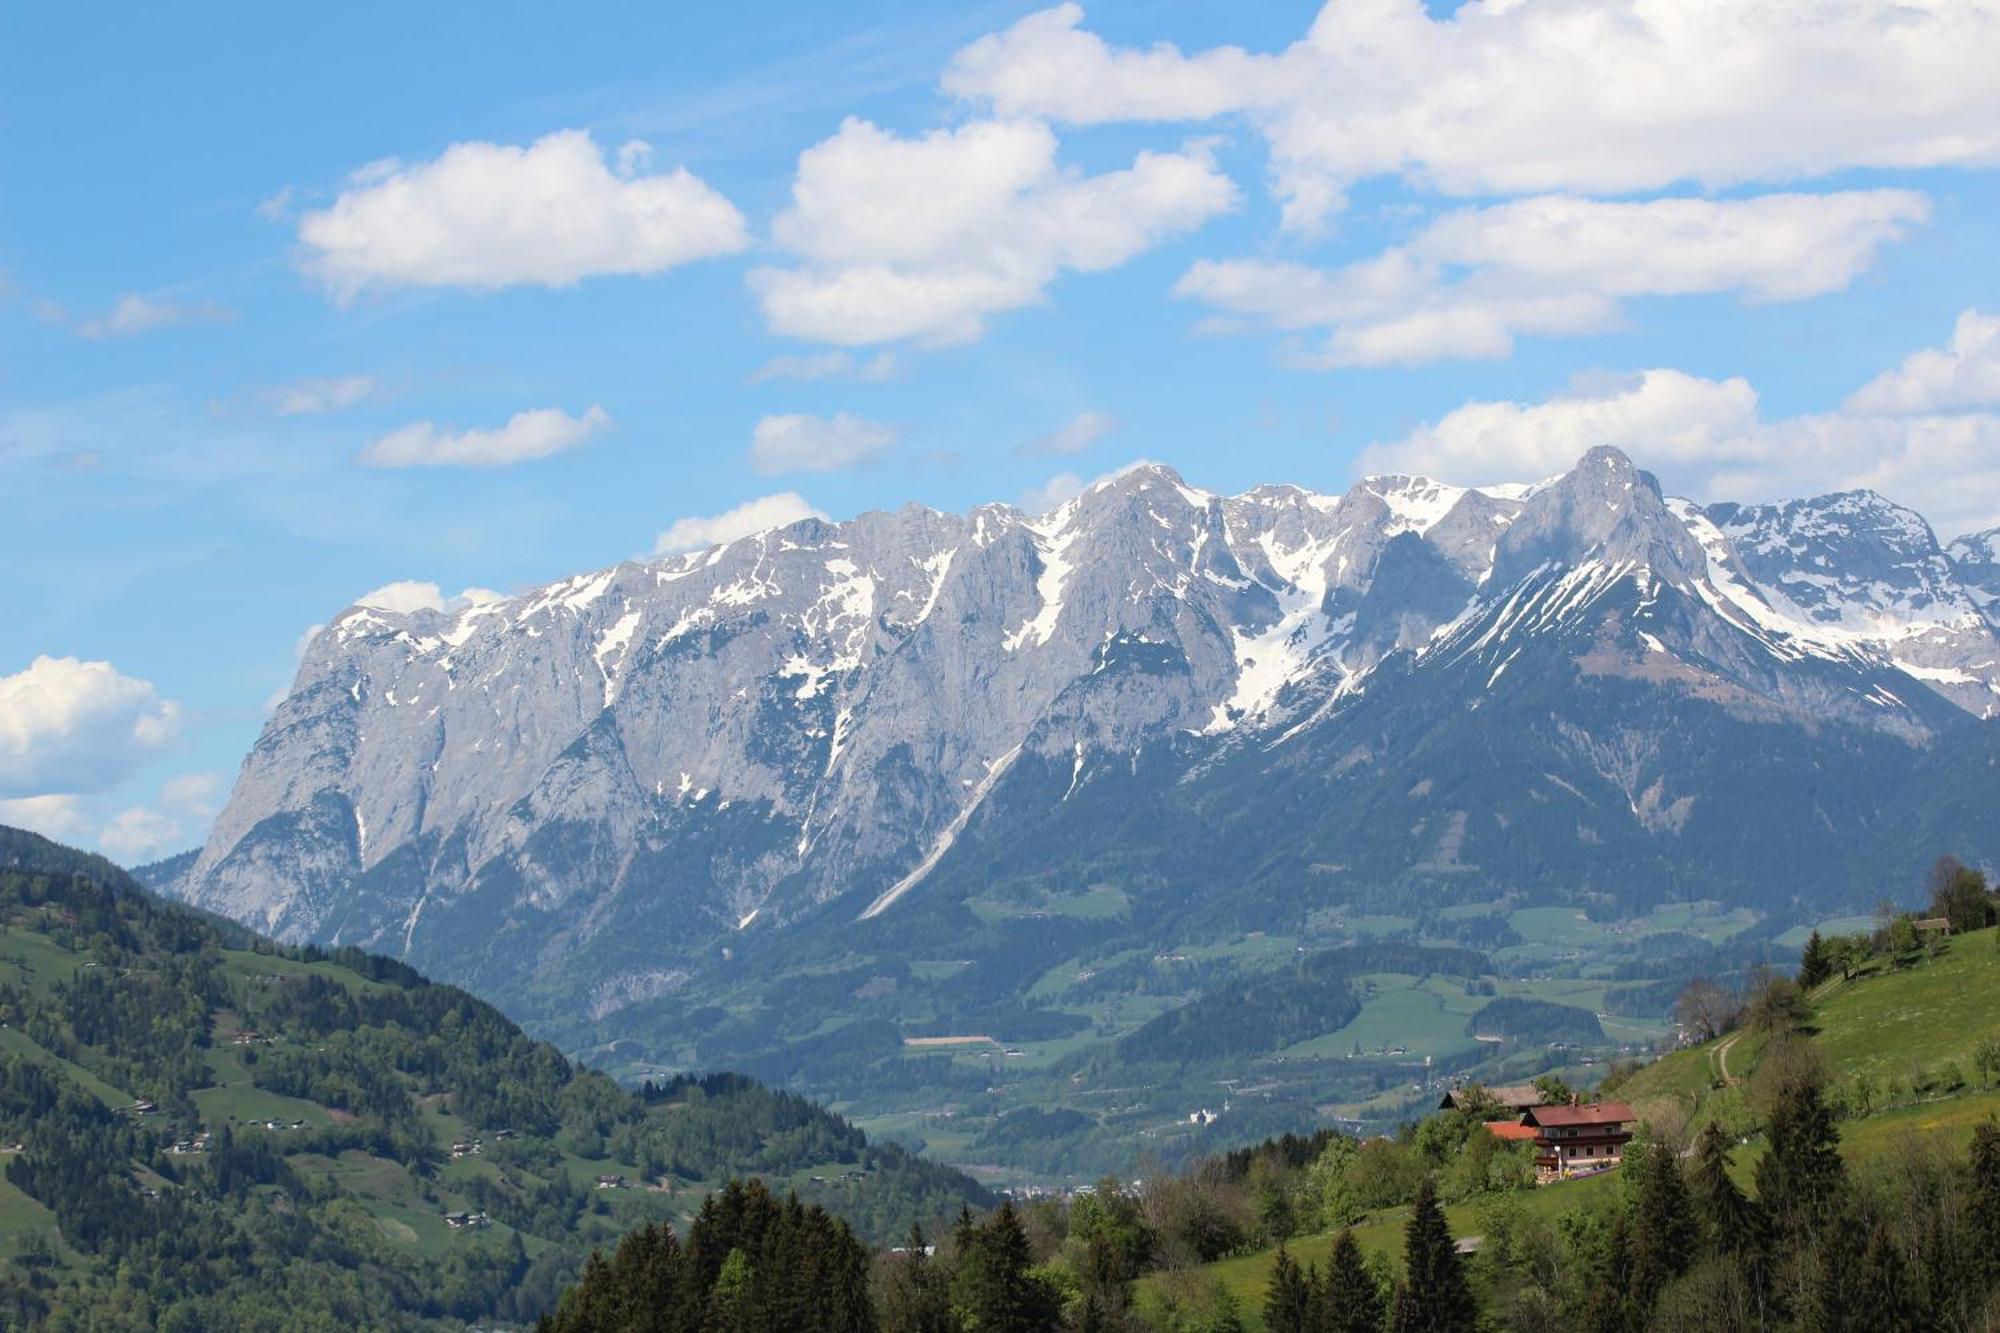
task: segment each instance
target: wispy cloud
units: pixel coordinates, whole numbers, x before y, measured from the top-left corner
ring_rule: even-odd
[[[361,453],[361,461],[371,466],[387,468],[452,466],[469,467],[504,467],[578,448],[591,438],[611,428],[611,417],[599,406],[591,406],[578,418],[554,407],[517,413],[498,429],[451,430],[429,421],[414,422],[370,443]]]

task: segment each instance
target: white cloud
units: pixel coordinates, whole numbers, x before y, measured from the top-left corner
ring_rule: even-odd
[[[378,587],[356,598],[352,605],[386,611],[396,614],[408,614],[421,610],[443,611],[444,597],[438,584],[426,581],[400,580]],[[304,642],[311,642],[309,636]]]
[[[286,185],[260,201],[253,210],[254,216],[263,221],[274,223],[288,221],[292,213],[296,191],[294,186]]]
[[[1175,293],[1287,330],[1327,328],[1325,345],[1295,354],[1301,364],[1326,367],[1506,356],[1517,335],[1577,335],[1616,328],[1623,298],[1733,292],[1754,301],[1796,300],[1839,290],[1868,268],[1878,251],[1929,216],[1926,198],[1910,191],[1877,190],[1820,194],[1772,194],[1732,202],[1679,198],[1630,203],[1547,196],[1446,213],[1404,243],[1367,260],[1334,270],[1263,260],[1200,261],[1177,284]]]
[[[1038,515],[1047,513],[1083,492],[1088,484],[1076,473],[1068,471],[1056,474],[1043,483],[1022,492],[1018,507],[1029,513]]]
[[[1171,235],[1188,231],[1236,205],[1237,191],[1200,143],[1174,153],[1141,152],[1129,168],[1091,176],[1057,165],[1055,135],[1033,121],[979,121],[909,140],[851,117],[836,134],[800,156],[790,207],[774,223],[774,239],[802,260],[798,268],[761,267],[750,276],[770,327],[781,333],[818,342],[857,345],[912,339],[939,345],[978,339],[991,315],[1034,304],[1061,273],[1110,270]]]
[[[371,466],[397,468],[424,466],[502,467],[574,449],[611,426],[611,418],[601,407],[592,406],[580,417],[573,417],[559,409],[549,408],[518,412],[500,429],[456,431],[441,429],[431,421],[414,422],[368,444],[360,455],[361,461]]]
[[[211,301],[183,302],[153,299],[137,294],[122,295],[104,315],[83,319],[75,324],[76,331],[86,338],[103,339],[126,337],[178,326],[226,323],[236,318],[234,310]]]
[[[159,801],[162,808],[174,814],[200,818],[211,817],[219,808],[227,787],[225,774],[211,772],[175,775],[162,784]]]
[[[505,602],[506,594],[487,588],[462,588],[457,596],[445,596],[444,588],[420,578],[399,578],[394,582],[387,582],[354,598],[354,604],[403,616],[415,610],[463,610],[468,606],[483,606],[488,602]],[[297,656],[302,656],[325,624],[314,624],[298,640],[292,649]]]
[[[1850,411],[1874,414],[1901,414],[2000,405],[2000,317],[1984,315],[1970,308],[1959,315],[1949,347],[1925,349],[1911,354],[1898,368],[1885,372],[1853,394],[1845,405]]]
[[[187,840],[180,822],[159,811],[135,806],[118,813],[97,834],[97,843],[103,853],[114,861],[124,865],[138,865],[184,850]]]
[[[1478,402],[1468,404],[1394,442],[1370,445],[1357,464],[1362,472],[1412,472],[1465,483],[1536,480],[1567,469],[1588,447],[1607,443],[1626,450],[1678,492],[1700,500],[1762,501],[1857,488],[1874,489],[1923,513],[1946,535],[2000,525],[2000,415],[1978,413],[1883,416],[1837,411],[1770,420],[1761,415],[1756,391],[1742,378],[1716,381],[1662,368],[1586,385],[1540,403]]]
[[[305,270],[343,301],[370,287],[453,286],[490,289],[522,284],[560,287],[596,275],[656,273],[687,262],[739,251],[749,243],[743,217],[727,199],[683,168],[642,176],[643,145],[626,145],[612,169],[586,131],[564,131],[548,135],[526,148],[473,141],[454,145],[434,161],[409,165],[390,160],[370,164],[349,177],[348,188],[326,209],[306,214],[299,223]]]
[[[226,789],[224,776],[216,773],[194,773],[169,778],[162,786],[155,806],[135,806],[120,811],[95,832],[94,839],[99,848],[112,859],[126,865],[141,864],[183,851],[203,838],[220,805]]]
[[[466,607],[505,600],[504,594],[480,587],[469,587],[448,599],[435,581],[401,580],[383,585],[356,598],[352,606],[403,614],[424,610],[454,613]],[[317,625],[308,629],[295,646],[295,655],[302,656],[322,627]]]
[[[25,829],[55,841],[73,844],[85,840],[91,832],[91,821],[80,798],[69,795],[46,795],[0,800],[0,824]]]
[[[1058,428],[1023,443],[1013,450],[1015,455],[1026,457],[1052,457],[1078,454],[1119,428],[1118,419],[1108,412],[1089,410],[1078,414]]]
[[[783,492],[753,499],[719,514],[678,519],[658,536],[654,548],[657,555],[724,544],[761,532],[810,518],[824,520],[829,516],[810,504],[796,492]]]
[[[0,797],[11,798],[94,792],[111,785],[173,738],[181,720],[179,705],[161,698],[152,683],[120,674],[110,663],[39,656],[23,672],[0,678]]]
[[[1761,432],[1756,391],[1741,377],[1717,382],[1666,368],[1588,385],[1533,405],[1496,401],[1468,403],[1392,444],[1371,444],[1357,463],[1365,473],[1402,472],[1472,483],[1536,480],[1567,470],[1589,448],[1603,444],[1620,446],[1653,470],[1682,475],[1701,468],[1735,463],[1746,456],[1744,442]]]
[[[273,412],[281,416],[320,414],[341,411],[359,404],[375,394],[381,386],[374,377],[365,374],[340,377],[303,379],[267,390],[264,397]]]
[[[830,472],[878,461],[894,449],[901,436],[897,427],[841,412],[830,418],[801,414],[766,415],[754,427],[750,458],[753,470],[764,475],[798,472]]]
[[[1115,48],[1080,27],[1084,11],[1073,3],[1038,12],[959,51],[943,79],[945,90],[1009,116],[1045,117],[1076,124],[1198,121],[1241,112],[1268,140],[1272,177],[1289,226],[1310,228],[1343,205],[1350,186],[1374,176],[1398,176],[1420,187],[1460,196],[1566,191],[1626,194],[1693,181],[1709,187],[1808,178],[1856,167],[1987,166],[2000,160],[2000,10],[1989,4],[1848,0],[1688,1],[1475,0],[1434,19],[1420,0],[1329,0],[1301,40],[1272,55],[1227,47],[1187,54],[1166,43],[1143,50]]]
[[[884,382],[894,377],[899,369],[899,359],[894,352],[884,351],[864,359],[846,351],[830,351],[813,354],[777,356],[757,369],[748,379],[752,384],[775,380],[815,381],[831,379],[852,379],[864,382]]]

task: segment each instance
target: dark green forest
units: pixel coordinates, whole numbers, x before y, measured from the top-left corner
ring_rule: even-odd
[[[837,1212],[869,1242],[992,1199],[964,1176],[883,1144],[809,1102],[738,1076],[679,1077],[628,1090],[530,1039],[489,1005],[394,962],[353,952],[284,948],[148,894],[107,863],[9,829],[0,836],[0,1327],[203,1330],[400,1328],[482,1321],[533,1322],[581,1270],[590,1251],[639,1225],[684,1220],[731,1177],[764,1175]]]

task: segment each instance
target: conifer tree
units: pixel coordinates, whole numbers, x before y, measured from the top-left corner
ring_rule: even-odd
[[[1029,1240],[1011,1201],[1006,1201],[986,1223],[971,1228],[968,1245],[961,1249],[952,1288],[953,1305],[962,1323],[985,1333],[1043,1333],[1058,1327],[1058,1310],[1050,1290],[1031,1274],[1032,1258]]]
[[[1839,1200],[1845,1181],[1845,1170],[1838,1148],[1838,1130],[1815,1077],[1801,1074],[1789,1078],[1778,1091],[1767,1126],[1770,1149],[1758,1165],[1756,1177],[1759,1198],[1775,1222],[1796,1234],[1809,1234],[1818,1229]]]
[[[1613,1218],[1606,1249],[1604,1270],[1590,1287],[1583,1313],[1582,1326],[1589,1333],[1630,1333],[1638,1324],[1638,1313],[1632,1298],[1629,1280],[1632,1250],[1630,1224],[1627,1215],[1621,1212]]]
[[[1692,1265],[1700,1235],[1694,1209],[1674,1153],[1665,1143],[1655,1142],[1647,1147],[1632,1166],[1637,1167],[1632,1240],[1631,1286],[1634,1299],[1640,1310],[1650,1309],[1662,1288]]]
[[[1316,1285],[1313,1328],[1316,1333],[1381,1333],[1385,1311],[1380,1289],[1367,1268],[1361,1251],[1351,1229],[1343,1229],[1335,1239],[1323,1279]]]
[[[1803,948],[1797,982],[1801,989],[1809,992],[1829,978],[1833,969],[1826,944],[1819,932],[1815,929],[1809,936]]]
[[[1857,1275],[1857,1308],[1867,1314],[1875,1328],[1888,1329],[1916,1328],[1922,1326],[1921,1314],[1909,1266],[1886,1223],[1879,1218],[1870,1230]]]
[[[1759,1206],[1748,1198],[1730,1175],[1729,1138],[1716,1122],[1710,1121],[1697,1140],[1692,1170],[1692,1194],[1708,1248],[1717,1254],[1738,1254],[1761,1247],[1764,1222]]]
[[[1282,1243],[1278,1251],[1265,1298],[1263,1311],[1265,1324],[1270,1333],[1312,1333],[1310,1322],[1312,1298],[1312,1286]]]
[[[1471,1333],[1477,1322],[1476,1305],[1431,1178],[1426,1177],[1418,1188],[1405,1238],[1405,1280],[1397,1290],[1392,1326],[1395,1333]]]

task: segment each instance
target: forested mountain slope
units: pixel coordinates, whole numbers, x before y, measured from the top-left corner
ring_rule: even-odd
[[[0,1325],[191,1330],[454,1327],[465,1321],[532,1321],[578,1271],[588,1251],[643,1221],[684,1218],[729,1177],[756,1174],[830,1208],[877,1240],[988,1197],[967,1178],[866,1138],[817,1106],[733,1075],[677,1079],[632,1093],[524,1035],[489,1005],[383,958],[282,947],[153,896],[106,862],[7,828],[0,832]]]

